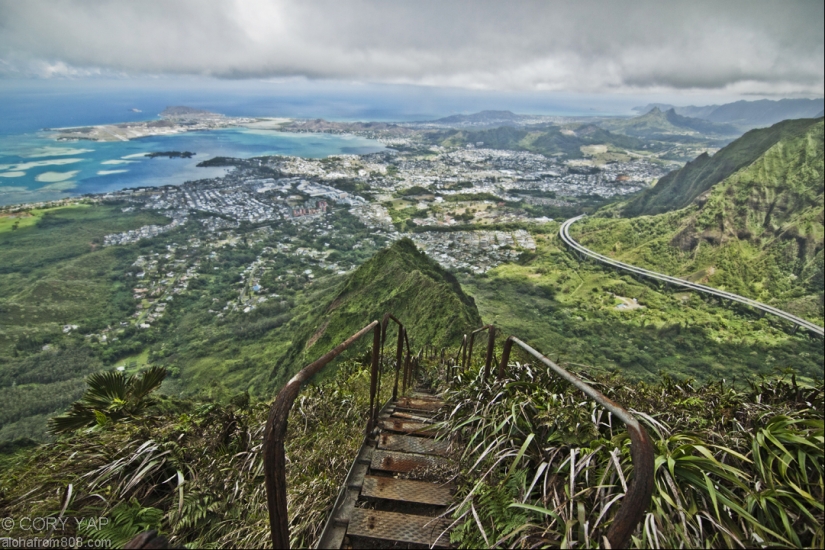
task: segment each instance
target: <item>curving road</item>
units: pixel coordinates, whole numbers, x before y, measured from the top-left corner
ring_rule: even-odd
[[[574,223],[585,216],[581,215],[567,220],[562,224],[559,233],[561,238],[569,247],[578,252],[610,266],[645,277],[712,295],[725,299],[745,304],[751,307],[781,318],[822,337],[825,332],[822,327],[811,322],[760,302],[728,292],[674,277],[658,273],[617,261],[588,249],[576,242],[569,234],[569,227]]]

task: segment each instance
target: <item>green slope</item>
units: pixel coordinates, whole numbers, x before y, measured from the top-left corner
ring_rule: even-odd
[[[790,140],[804,136],[816,123],[821,123],[821,119],[798,119],[784,121],[766,129],[752,130],[722,149],[713,156],[702,154],[684,167],[661,178],[655,186],[633,200],[626,206],[623,212],[624,216],[634,216],[656,214],[686,207],[701,194],[737,171],[753,163],[769,149],[783,140]]]
[[[301,366],[319,357],[373,320],[380,320],[384,313],[391,312],[406,325],[411,343],[417,347],[424,344],[451,345],[460,339],[463,333],[483,323],[473,300],[464,293],[456,279],[415,247],[410,239],[402,239],[374,256],[346,278],[344,282],[315,309],[300,320],[300,328],[296,329],[291,348],[279,361],[273,372],[273,376],[280,379],[292,374]]]
[[[718,287],[771,304],[821,324],[823,320],[823,244],[825,240],[823,225],[823,184],[825,151],[823,147],[823,122],[817,121],[789,121],[771,129],[780,139],[746,167],[733,173],[704,193],[689,207],[670,213],[622,220],[610,219],[594,219],[575,226],[573,233],[584,245],[627,262]],[[707,185],[707,181],[696,180],[697,186]]]

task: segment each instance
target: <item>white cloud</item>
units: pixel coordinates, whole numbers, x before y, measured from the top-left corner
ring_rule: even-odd
[[[484,89],[595,92],[631,92],[687,90],[721,90],[760,94],[786,93],[823,94],[823,3],[818,1],[776,2],[751,1],[700,2],[646,1],[508,2],[418,1],[414,2],[219,0],[196,0],[124,2],[108,0],[0,0],[0,76],[28,75],[46,78],[130,74],[191,74],[230,78],[295,76]]]

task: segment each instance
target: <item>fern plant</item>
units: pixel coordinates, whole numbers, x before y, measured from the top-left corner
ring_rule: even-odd
[[[85,538],[93,540],[110,540],[113,547],[122,547],[140,532],[151,530],[159,530],[163,516],[163,511],[153,507],[144,507],[133,497],[128,501],[124,501],[116,505],[107,515],[108,523],[102,525],[98,522],[81,522],[78,527],[78,534]]]

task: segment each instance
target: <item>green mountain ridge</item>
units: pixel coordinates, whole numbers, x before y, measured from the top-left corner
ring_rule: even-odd
[[[652,191],[662,186],[661,196],[677,190],[678,182],[689,189],[672,202],[679,204],[694,195],[692,204],[676,211],[621,220],[603,218],[590,220],[574,230],[584,245],[627,262],[718,287],[774,305],[818,323],[823,324],[823,248],[825,237],[823,198],[825,171],[824,167],[823,124],[821,120],[789,120],[766,130],[754,130],[713,157],[700,158],[673,175],[666,176]],[[749,163],[742,162],[760,151],[759,155]],[[647,198],[649,204],[658,196],[652,192]],[[634,211],[632,202],[623,212]],[[737,161],[746,165],[734,170]]]
[[[373,320],[379,320],[389,311],[405,324],[410,340],[417,346],[428,344],[439,346],[452,345],[468,330],[479,327],[482,322],[473,299],[465,294],[456,278],[420,251],[410,239],[404,238],[378,253],[348,276],[321,307],[317,308],[300,320],[300,328],[295,329],[291,347],[278,362],[273,372],[274,377],[283,377],[294,372],[295,368],[285,368],[287,364],[302,365],[314,360]]]
[[[792,139],[803,135],[822,119],[797,119],[784,121],[766,129],[752,130],[711,156],[704,153],[681,169],[670,173],[660,179],[656,185],[629,202],[621,213],[625,216],[653,215],[686,207],[703,193],[732,174],[754,162],[769,149],[782,140]]]

